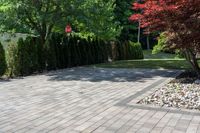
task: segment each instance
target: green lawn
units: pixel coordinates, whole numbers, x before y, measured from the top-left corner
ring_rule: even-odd
[[[152,51],[144,51],[144,53],[145,59],[141,60],[134,60],[116,61],[111,63],[107,63],[101,64],[93,65],[93,67],[112,68],[146,68],[163,69],[191,69],[191,67],[189,63],[184,59],[178,58],[173,54],[171,54],[161,53],[152,55],[151,52]]]
[[[147,59],[181,59],[179,58],[174,54],[164,53],[161,52],[157,54],[152,54],[152,51],[150,50],[145,50],[143,51],[144,55],[144,58]]]

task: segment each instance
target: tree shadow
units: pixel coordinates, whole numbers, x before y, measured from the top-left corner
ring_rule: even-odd
[[[99,68],[79,67],[77,68],[65,69],[52,72],[51,72],[45,75],[49,76],[49,79],[51,81],[82,81],[99,82],[103,81],[118,82],[131,82],[136,81],[141,82],[145,82],[145,79],[150,79],[154,78],[158,76],[163,77],[174,77],[174,75],[179,71],[177,70],[166,70],[146,69],[121,69]]]
[[[6,79],[0,78],[0,83],[5,83],[10,82],[10,79]]]
[[[182,73],[173,80],[170,82],[175,83],[190,84],[194,83],[196,79],[197,81],[198,77],[198,76],[196,72],[192,71],[186,71]]]

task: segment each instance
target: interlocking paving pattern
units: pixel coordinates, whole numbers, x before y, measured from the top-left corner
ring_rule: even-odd
[[[133,102],[135,100],[143,94],[148,94],[151,89],[173,77],[178,72],[174,70],[133,69],[111,69],[91,68],[82,67],[78,68],[74,68],[61,70],[39,75],[16,79],[9,81],[0,82],[0,133],[11,133],[15,132],[20,133],[47,133],[45,132],[57,133],[132,133],[136,132],[141,133],[146,133],[150,132],[155,133],[167,133],[171,132],[178,133],[200,133],[200,116],[196,113],[184,113],[177,111],[175,113],[168,110],[150,107],[146,106],[134,105]]]

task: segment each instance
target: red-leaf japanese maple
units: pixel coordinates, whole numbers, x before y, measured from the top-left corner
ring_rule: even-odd
[[[167,35],[168,43],[167,47],[178,49],[179,49],[185,52],[186,57],[191,64],[194,69],[200,77],[200,68],[197,61],[197,54],[200,53],[200,0],[145,0],[141,2],[142,4],[138,3],[134,3],[133,5],[133,9],[136,10],[140,10],[142,14],[133,14],[129,19],[132,21],[140,21],[141,25],[141,27],[146,28],[146,30],[153,32],[154,31],[165,31],[166,35]]]

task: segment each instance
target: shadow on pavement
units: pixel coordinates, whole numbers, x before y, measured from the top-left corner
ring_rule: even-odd
[[[146,69],[119,69],[99,68],[88,68],[84,67],[80,68],[74,68],[61,70],[53,72],[47,74],[45,75],[49,76],[49,80],[56,81],[73,81],[71,80],[78,81],[82,81],[99,82],[103,81],[120,82],[130,82],[137,81],[142,82],[147,78],[153,78],[158,76],[163,77],[173,77],[174,74],[178,72],[178,70],[166,70]]]

